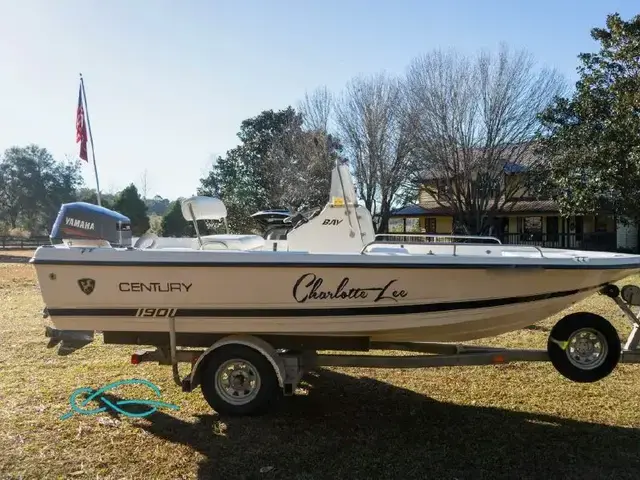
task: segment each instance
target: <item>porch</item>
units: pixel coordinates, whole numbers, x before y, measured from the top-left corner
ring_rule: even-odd
[[[510,215],[497,218],[493,229],[494,235],[506,244],[525,245],[532,245],[544,247],[589,250],[615,251],[617,247],[616,226],[615,216],[607,214],[563,217],[551,214],[530,214],[528,215]]]
[[[615,251],[617,238],[615,232],[595,232],[591,233],[550,233],[543,233],[536,235],[532,234],[514,233],[504,233],[496,236],[504,244],[537,246],[542,247],[597,251]]]
[[[530,212],[506,213],[496,217],[486,234],[497,238],[504,244],[538,246],[542,247],[607,251],[617,251],[616,218],[610,214],[561,217],[555,212]],[[411,205],[395,211],[389,224],[389,233],[423,233],[449,235],[454,233],[452,216],[442,208],[425,208],[420,205]]]

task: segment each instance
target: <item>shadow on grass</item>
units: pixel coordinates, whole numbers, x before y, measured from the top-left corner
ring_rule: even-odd
[[[640,430],[586,423],[551,416],[516,412],[495,408],[464,406],[436,401],[428,397],[369,378],[361,379],[326,370],[319,370],[320,375],[308,378],[309,395],[286,398],[277,412],[263,417],[221,419],[226,425],[226,436],[213,435],[220,419],[215,414],[199,416],[194,424],[159,411],[140,423],[141,428],[166,441],[188,445],[207,458],[198,465],[198,478],[295,478],[300,479],[411,478],[638,478],[640,467],[637,453],[640,442]],[[261,467],[274,467],[267,472],[260,473]]]
[[[525,327],[524,326],[524,330],[539,331],[549,333],[547,332],[551,332],[551,328],[549,327],[538,325],[533,325]]]
[[[8,254],[0,254],[0,263],[24,263],[24,264],[28,263],[31,257],[31,256],[10,255]]]

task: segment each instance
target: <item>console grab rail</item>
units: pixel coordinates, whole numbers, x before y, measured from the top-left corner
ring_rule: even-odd
[[[386,237],[393,238],[404,237],[427,238],[460,239],[483,240],[489,240],[501,245],[502,243],[497,237],[489,236],[460,235],[447,234],[417,233],[384,233],[382,234],[375,234],[373,242],[376,242],[379,237]],[[432,243],[449,244],[453,244],[454,242],[446,243],[448,242],[434,242]],[[411,242],[402,242],[406,244]]]
[[[462,245],[469,246],[480,246],[489,244],[502,246],[507,248],[511,247],[516,249],[525,247],[534,249],[539,253],[541,258],[546,258],[540,246],[530,245],[523,246],[517,245],[504,245],[498,238],[489,236],[455,235],[421,234],[375,234],[374,240],[364,245],[360,252],[365,255],[370,247],[377,244],[384,245],[398,245],[402,247],[405,245],[431,245],[436,246],[449,245],[453,246],[453,256],[457,256],[457,248],[461,243],[452,242],[438,242],[434,241],[430,242],[420,241],[403,241],[381,240],[380,237],[399,238],[413,237],[421,239],[427,238],[442,239],[453,239],[488,240],[492,243],[478,242],[468,243],[462,241]]]

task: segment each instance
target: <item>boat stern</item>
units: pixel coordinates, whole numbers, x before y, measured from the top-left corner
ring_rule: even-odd
[[[56,250],[69,248],[63,245],[56,246],[52,245],[47,245],[38,247],[29,261],[33,266],[36,272],[37,283],[44,306],[42,313],[42,319],[49,319],[49,325],[45,325],[45,337],[50,339],[46,348],[57,348],[57,354],[64,356],[68,355],[85,346],[93,342],[95,332],[91,330],[72,330],[56,328],[55,320],[49,315],[49,307],[55,305],[55,301],[60,295],[58,282],[50,282],[56,279],[56,275],[52,270],[51,265],[43,264],[39,263],[39,260],[49,258]]]
[[[53,348],[58,347],[57,354],[63,356],[68,355],[76,351],[93,342],[95,332],[91,330],[62,330],[49,326],[45,326],[45,337],[50,339],[47,348]],[[43,310],[43,318],[48,318],[49,316],[47,306]]]

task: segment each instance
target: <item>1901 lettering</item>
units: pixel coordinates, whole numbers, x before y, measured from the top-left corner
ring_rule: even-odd
[[[335,289],[330,289],[320,290],[325,280],[312,273],[307,273],[300,277],[296,282],[293,288],[293,297],[299,303],[303,303],[309,300],[331,300],[364,299],[369,298],[369,294],[376,294],[372,302],[378,302],[384,300],[390,300],[396,302],[398,298],[403,298],[407,296],[407,292],[402,289],[395,290],[390,288],[397,280],[395,279],[388,282],[382,287],[373,287],[363,288],[349,287],[350,278],[344,277]]]
[[[139,317],[174,317],[177,311],[177,308],[141,308],[137,309],[136,316]]]

